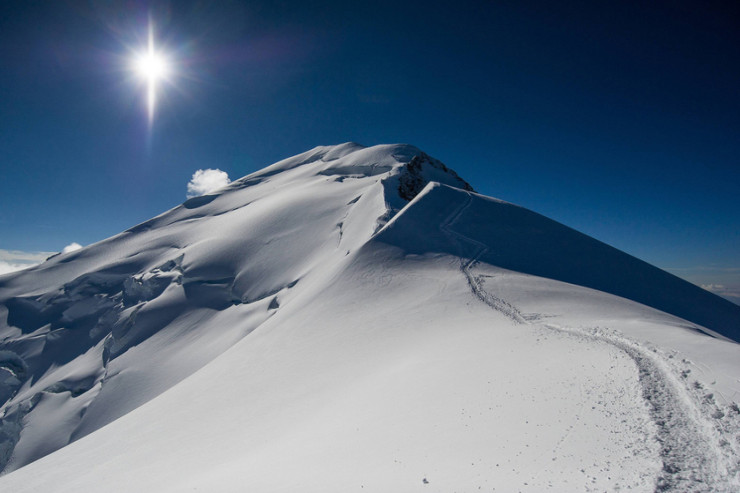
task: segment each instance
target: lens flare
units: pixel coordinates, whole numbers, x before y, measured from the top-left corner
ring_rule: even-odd
[[[171,72],[169,60],[165,54],[157,51],[155,47],[154,34],[154,28],[150,21],[148,35],[148,45],[146,51],[137,55],[134,60],[133,67],[135,71],[147,83],[147,104],[149,123],[153,123],[156,101],[157,89],[160,81],[167,79]]]

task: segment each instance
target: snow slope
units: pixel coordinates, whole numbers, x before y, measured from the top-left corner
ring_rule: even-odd
[[[637,491],[734,491],[740,488],[740,346],[730,340],[740,334],[740,308],[612,248],[525,209],[477,194],[451,170],[413,147],[344,145],[313,149],[237,181],[215,194],[199,197],[119,235],[76,252],[57,256],[33,269],[0,277],[1,464],[9,474],[0,478],[1,491],[98,491],[102,483],[109,491],[492,491],[597,491],[633,488]]]

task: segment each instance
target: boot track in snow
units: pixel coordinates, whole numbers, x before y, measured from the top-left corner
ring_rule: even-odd
[[[706,417],[706,411],[660,353],[617,333],[599,328],[579,329],[548,324],[538,326],[563,333],[567,333],[591,342],[598,341],[609,344],[628,355],[637,366],[642,395],[648,405],[651,418],[656,426],[662,468],[655,481],[655,492],[729,492],[740,491],[740,460],[733,444],[735,436],[724,437],[726,432],[715,422],[721,415]],[[472,203],[472,195],[468,192],[465,201],[455,208],[441,224],[440,229],[460,250],[460,269],[476,298],[516,323],[533,325],[537,318],[523,315],[519,309],[502,298],[485,290],[480,276],[473,275],[472,269],[489,250],[487,246],[454,230],[454,226]],[[738,435],[739,430],[732,426],[731,434]]]
[[[526,323],[526,319],[518,309],[506,301],[487,292],[482,287],[481,279],[472,274],[471,269],[488,251],[488,247],[484,244],[459,233],[452,228],[472,202],[472,197],[468,191],[466,201],[456,208],[440,225],[440,230],[458,246],[461,252],[465,251],[465,243],[474,247],[473,254],[466,260],[461,254],[461,271],[465,276],[472,291],[480,300],[492,308],[498,311],[516,323],[522,324]]]

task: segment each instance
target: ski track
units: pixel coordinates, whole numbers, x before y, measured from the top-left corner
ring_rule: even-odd
[[[740,422],[736,403],[725,414],[715,402],[712,394],[698,395],[703,386],[695,380],[693,391],[689,388],[685,370],[679,378],[679,369],[662,352],[611,330],[600,328],[581,328],[565,327],[552,324],[537,324],[537,326],[578,337],[587,341],[608,343],[630,357],[637,367],[642,394],[657,430],[655,438],[659,445],[662,468],[655,480],[654,492],[740,492]],[[525,315],[514,305],[484,289],[481,276],[475,276],[471,270],[489,250],[487,246],[454,230],[454,226],[472,203],[472,195],[468,192],[467,200],[455,208],[440,225],[440,229],[461,251],[460,269],[475,296],[481,301],[518,324],[533,325],[540,317]],[[472,246],[474,253],[470,258],[465,256],[466,245]]]

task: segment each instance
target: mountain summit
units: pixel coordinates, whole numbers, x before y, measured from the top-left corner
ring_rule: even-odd
[[[539,490],[736,491],[740,486],[740,345],[740,307],[598,241],[522,207],[480,195],[453,170],[411,145],[362,146],[349,143],[312,149],[240,179],[217,192],[196,198],[111,238],[74,252],[56,255],[37,267],[0,277],[0,468],[0,490],[17,491],[114,491],[276,491],[417,491]]]

